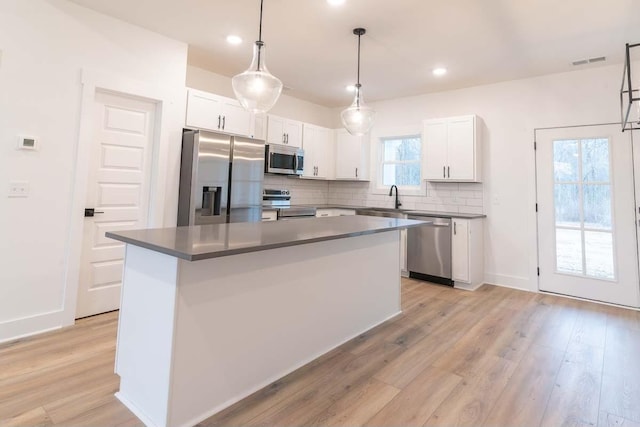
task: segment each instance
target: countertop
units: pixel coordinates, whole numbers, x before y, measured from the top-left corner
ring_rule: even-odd
[[[159,252],[189,261],[194,261],[278,248],[371,234],[420,226],[424,221],[364,216],[343,216],[337,217],[296,219],[287,221],[258,222],[254,223],[238,223],[185,227],[108,232],[106,237]]]
[[[383,211],[394,212],[398,212],[410,215],[430,217],[453,218],[469,219],[486,218],[486,214],[474,214],[450,212],[429,211],[425,211],[410,209],[397,209],[362,206],[333,205],[329,204],[325,205],[308,205],[294,205],[298,207],[314,207],[317,209],[347,209],[351,210],[370,209],[377,209]],[[265,210],[274,210],[278,208],[262,208]]]

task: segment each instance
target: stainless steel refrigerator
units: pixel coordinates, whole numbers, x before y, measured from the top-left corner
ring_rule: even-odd
[[[230,222],[257,222],[261,220],[265,149],[264,141],[198,130],[185,130],[183,133],[177,226],[182,226],[225,223]]]

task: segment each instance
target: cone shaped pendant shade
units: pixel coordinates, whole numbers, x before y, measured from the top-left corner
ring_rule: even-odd
[[[237,99],[245,109],[254,113],[264,113],[271,109],[277,101],[281,93],[283,86],[282,82],[268,71],[265,61],[265,46],[261,39],[263,0],[261,0],[259,40],[254,44],[253,57],[250,67],[242,73],[237,75],[232,78],[232,87]]]
[[[355,28],[352,32],[358,36],[358,64],[357,81],[355,95],[353,103],[348,107],[342,111],[341,116],[342,122],[346,130],[351,134],[355,136],[360,136],[369,132],[372,128],[374,124],[375,112],[372,108],[364,104],[360,81],[360,37],[365,34],[366,30],[362,28]]]

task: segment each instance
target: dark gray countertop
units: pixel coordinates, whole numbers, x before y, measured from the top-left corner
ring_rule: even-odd
[[[397,209],[373,207],[361,206],[331,205],[300,205],[303,206],[308,206],[315,207],[318,209],[348,209],[352,210],[367,209],[372,209],[384,211],[391,211],[403,213],[408,215],[412,215],[430,217],[459,218],[466,219],[486,218],[486,214],[474,214],[449,212],[426,211],[403,209]]]
[[[194,261],[278,248],[371,234],[419,226],[425,222],[421,221],[363,216],[344,216],[338,217],[295,219],[285,221],[246,223],[237,223],[188,227],[137,230],[106,233],[106,237],[190,261]]]

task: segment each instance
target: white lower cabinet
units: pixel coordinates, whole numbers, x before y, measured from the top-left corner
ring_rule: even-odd
[[[334,208],[336,209],[326,209],[322,208],[316,210],[316,217],[324,217],[345,216],[349,216],[356,215],[356,211],[352,209]]]
[[[475,289],[483,284],[484,276],[483,239],[483,221],[481,218],[475,219],[468,219],[452,218],[452,277],[455,287],[465,289]]]
[[[407,230],[400,230],[400,258],[401,272],[401,276],[405,277],[409,277],[409,274],[407,266]]]
[[[277,219],[277,211],[275,210],[263,210],[262,213],[261,220],[264,222],[272,221],[276,221]]]

